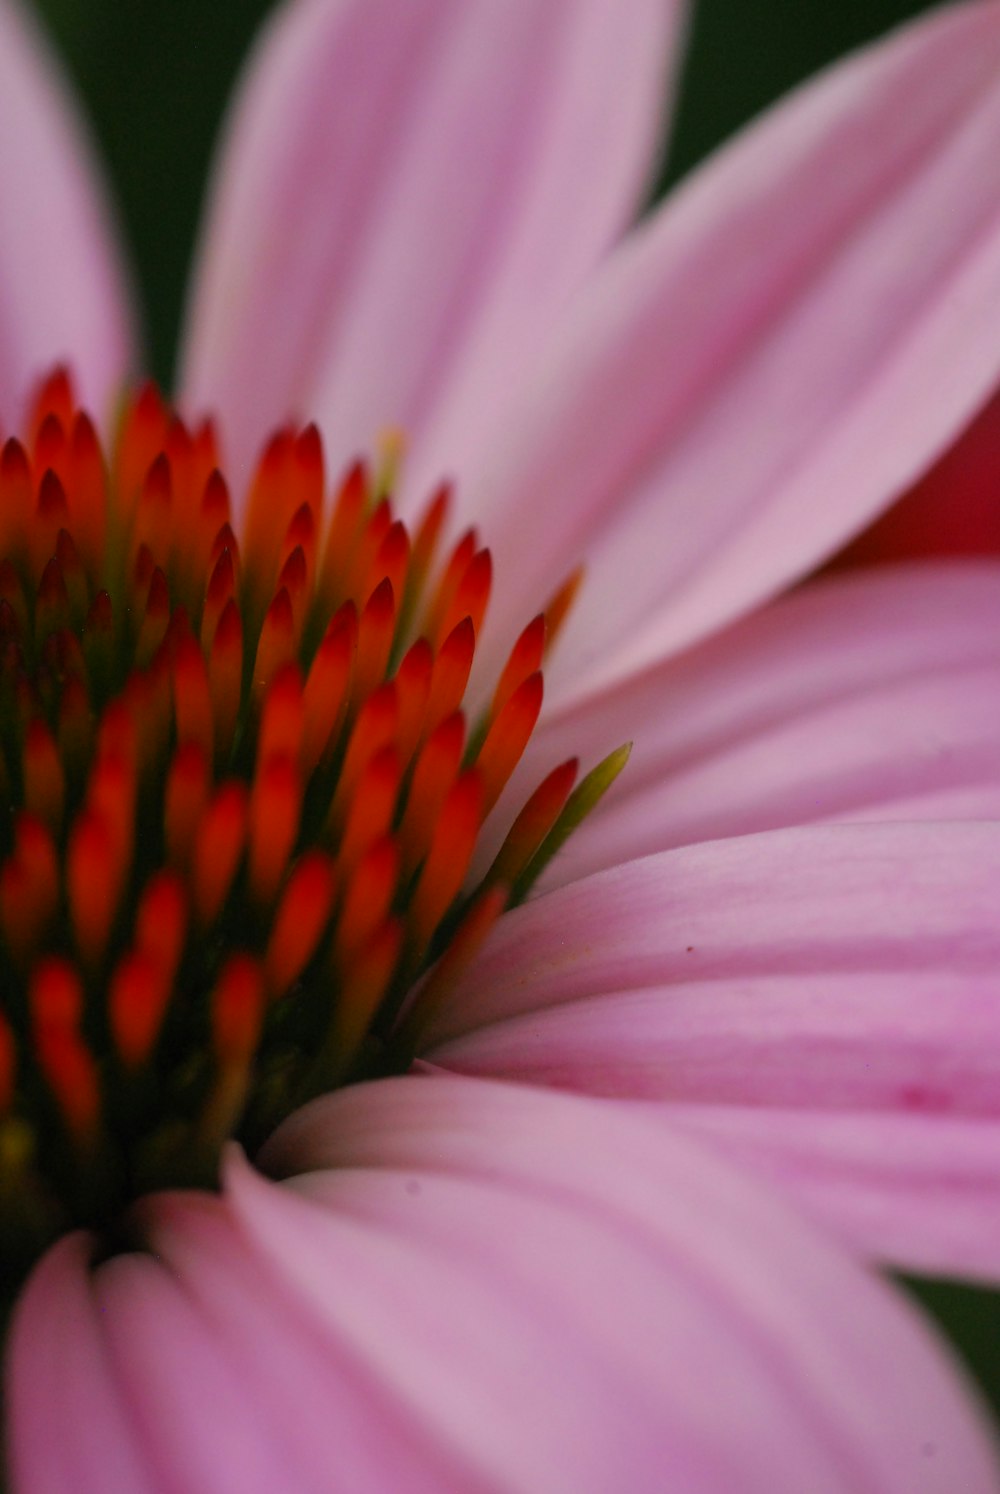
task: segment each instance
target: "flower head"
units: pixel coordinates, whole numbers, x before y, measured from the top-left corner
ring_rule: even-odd
[[[15,814],[0,879],[3,1247],[26,1275],[7,1334],[5,1414],[17,1489],[426,1488],[996,1488],[996,1458],[974,1401],[901,1303],[750,1175],[760,1171],[867,1256],[996,1277],[996,1208],[995,829],[934,818],[982,819],[998,799],[997,581],[991,566],[833,579],[740,618],[813,569],[920,475],[997,385],[1000,211],[992,181],[1000,130],[998,5],[958,6],[849,61],[750,131],[615,248],[641,196],[678,15],[671,3],[298,0],[267,30],[231,123],[194,283],[177,420],[150,389],[130,398],[100,457],[128,360],[114,255],[62,106],[16,14],[5,9],[0,111],[15,100],[46,190],[0,221],[0,272],[12,323],[0,338],[0,414],[13,429],[28,391],[60,359],[72,367],[95,428],[57,374],[0,462],[0,728]],[[558,859],[551,856],[612,777],[634,733],[635,765]],[[354,463],[389,428],[408,432],[406,463],[391,440],[373,477]],[[558,630],[549,699],[541,717],[541,655]],[[548,893],[492,923],[542,873]],[[570,792],[577,755],[603,767]],[[432,495],[454,477],[454,520]]]

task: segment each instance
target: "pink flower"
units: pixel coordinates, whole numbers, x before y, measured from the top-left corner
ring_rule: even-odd
[[[587,576],[549,675],[548,711],[508,795],[572,752],[590,762],[634,734],[634,766],[546,874],[547,893],[506,915],[473,964],[414,1007],[420,1072],[344,1087],[296,1112],[265,1145],[257,1172],[231,1147],[218,1193],[154,1192],[141,1199],[113,1241],[67,1233],[35,1264],[16,1306],[7,1347],[7,1439],[17,1491],[557,1488],[995,1490],[1000,1471],[973,1397],[904,1305],[780,1199],[778,1186],[874,1259],[995,1279],[998,1265],[995,828],[1000,782],[996,566],[986,561],[840,576],[770,601],[837,551],[936,461],[1000,382],[999,5],[960,5],[845,63],[752,128],[618,243],[643,198],[678,13],[666,0],[557,0],[538,6],[378,0],[297,0],[267,30],[231,123],[196,274],[180,395],[187,410],[216,410],[233,471],[246,477],[263,434],[288,418],[317,417],[334,470],[398,425],[411,439],[398,502],[408,519],[444,473],[491,543],[502,588],[476,654],[485,679],[501,665],[519,626],[582,560]],[[132,361],[126,293],[79,133],[24,21],[4,5],[0,82],[0,250],[0,417],[10,430],[39,376],[66,359],[89,406],[106,413]],[[66,1014],[65,989],[39,979],[55,1011]],[[51,1092],[76,1095],[63,1067]]]

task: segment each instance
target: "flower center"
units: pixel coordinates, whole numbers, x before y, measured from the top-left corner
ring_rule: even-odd
[[[519,636],[485,713],[470,731],[461,707],[491,586],[490,556],[470,531],[438,562],[449,494],[439,490],[411,536],[360,463],[343,479],[327,518],[322,447],[315,427],[276,433],[260,458],[237,537],[210,425],[190,433],[150,385],[127,403],[108,460],[61,370],[39,391],[25,444],[10,438],[0,454],[0,758],[2,861],[0,868],[0,1268],[15,1279],[58,1232],[78,1224],[106,1228],[133,1197],[165,1185],[213,1186],[224,1141],[236,1135],[251,1149],[300,1103],[339,1084],[406,1065],[420,1013],[509,903],[518,900],[625,761],[616,753],[574,788],[576,761],[557,765],[520,812],[491,868],[471,893],[465,885],[478,834],[524,750],[542,707],[541,663],[576,589],[572,578]],[[413,1001],[406,995],[434,963]]]

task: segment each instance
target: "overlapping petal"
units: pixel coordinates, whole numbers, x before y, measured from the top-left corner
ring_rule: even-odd
[[[865,1247],[886,1256],[903,1247],[902,1263],[961,1269],[973,1255],[999,1275],[996,1173],[982,1168],[983,1127],[1000,1142],[1000,926],[995,915],[995,889],[1000,871],[1000,825],[846,825],[800,829],[690,847],[604,872],[538,899],[508,916],[474,966],[443,1001],[424,1034],[422,1049],[436,1065],[605,1095],[720,1107],[758,1107],[782,1116],[800,1152],[810,1132],[797,1128],[796,1112],[849,1112],[855,1120],[849,1142],[857,1154],[866,1116],[876,1120],[868,1151],[875,1158],[884,1116],[945,1117],[956,1150],[943,1186],[940,1149],[901,1148],[905,1164],[891,1186],[920,1241],[910,1249],[889,1204],[865,1234]],[[954,1216],[940,1218],[943,1191],[977,1172],[983,1185],[966,1200],[963,1241]],[[786,1170],[792,1185],[806,1167]],[[844,1227],[857,1231],[857,1209]]]
[[[218,411],[229,452],[239,469],[253,456],[263,432],[293,413],[320,419],[333,468],[371,446],[385,427],[402,425],[415,438],[435,426],[435,462],[461,468],[483,424],[574,292],[636,211],[658,145],[660,108],[679,18],[680,0],[640,0],[621,10],[594,0],[555,0],[542,6],[455,0],[300,0],[279,13],[260,44],[222,153],[191,304],[181,389],[190,403]]]
[[[483,458],[481,477],[469,487],[469,510],[486,522],[506,586],[497,615],[497,636],[514,632],[518,617],[574,563],[586,559],[588,585],[553,669],[557,692],[572,699],[711,632],[814,566],[916,478],[979,407],[1000,378],[1000,345],[991,308],[1000,309],[1000,211],[993,168],[1000,148],[1000,6],[977,4],[945,10],[843,64],[783,104],[707,164],[599,271],[526,387],[514,419]]]
[[[395,1401],[398,1415],[378,1424],[390,1447],[402,1424],[423,1433],[458,1487],[529,1489],[675,1488],[682,1491],[906,1489],[990,1488],[997,1472],[970,1419],[906,1310],[878,1283],[850,1268],[775,1202],[697,1148],[635,1114],[523,1089],[448,1080],[400,1080],[331,1098],[299,1116],[270,1149],[281,1169],[320,1168],[283,1189],[235,1168],[228,1189],[239,1238],[197,1236],[182,1208],[159,1207],[152,1237],[181,1294],[208,1320],[224,1354],[240,1359],[242,1302],[255,1293],[273,1306],[275,1367],[260,1376],[308,1390],[310,1352],[326,1347],[360,1392],[375,1385]],[[367,1423],[336,1439],[347,1470]],[[400,1488],[420,1487],[428,1466],[418,1455]],[[230,1258],[239,1259],[236,1287],[221,1288]],[[115,1312],[113,1294],[98,1287],[100,1305]]]
[[[4,0],[0,8],[0,195],[4,204],[0,224],[0,420],[7,430],[22,419],[30,388],[59,361],[71,362],[84,402],[101,417],[111,418],[110,402],[131,361],[131,330],[124,274],[110,226],[106,195],[64,82],[51,63],[30,19],[13,0]]]
[[[993,818],[1000,809],[1000,566],[984,563],[897,567],[812,585],[769,606],[690,651],[552,717],[540,731],[508,802],[513,802],[555,762],[577,753],[588,765],[634,736],[629,766],[599,810],[585,822],[547,872],[547,885],[679,844],[834,818],[873,819]]]

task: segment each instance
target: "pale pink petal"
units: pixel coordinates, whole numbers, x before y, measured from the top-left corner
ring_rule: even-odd
[[[633,1108],[585,1103],[525,1089],[426,1077],[342,1093],[301,1113],[271,1148],[271,1161],[286,1169],[320,1169],[292,1182],[298,1201],[240,1169],[229,1182],[243,1228],[282,1284],[330,1334],[344,1340],[467,1462],[466,1487],[710,1491],[949,1489],[949,1478],[988,1488],[997,1474],[981,1455],[961,1469],[942,1466],[968,1438],[942,1437],[943,1391],[926,1394],[924,1348],[901,1340],[907,1317],[878,1282],[847,1267],[775,1201]],[[160,1247],[173,1260],[174,1244],[161,1236]]]
[[[930,471],[837,557],[835,564],[843,568],[915,556],[998,554],[1000,545],[1000,395],[993,398]]]
[[[985,562],[892,568],[817,584],[776,602],[703,644],[551,718],[543,725],[496,821],[504,824],[551,765],[575,754],[589,767],[625,740],[634,739],[633,755],[613,790],[552,863],[546,885],[683,843],[833,818],[991,818],[1000,795],[1000,566]],[[483,853],[490,855],[499,828]]]
[[[4,207],[0,219],[0,417],[7,431],[20,423],[32,387],[59,361],[71,365],[80,397],[102,420],[111,418],[111,401],[131,359],[129,303],[105,193],[73,100],[51,60],[34,22],[14,0],[1,0],[0,15],[0,190]]]
[[[672,1105],[670,1120],[722,1146],[732,1158],[757,1169],[777,1185],[794,1191],[796,1200],[856,1248],[921,1274],[939,1273],[996,1283],[998,1268],[997,1240],[1000,1235],[1000,1149],[993,1120],[914,1113],[811,1111],[733,1105]]]
[[[995,905],[1000,862],[1000,824],[839,826],[794,830],[687,848],[596,875],[541,898],[505,918],[482,955],[429,1024],[421,1049],[436,1066],[609,1096],[716,1107],[756,1107],[781,1113],[794,1141],[804,1146],[809,1132],[797,1127],[796,1112],[852,1112],[859,1132],[874,1117],[873,1158],[883,1115],[943,1117],[954,1141],[954,1174],[980,1167],[984,1125],[1000,1148],[1000,934]],[[910,1219],[921,1205],[928,1225],[922,1238],[940,1269],[961,1268],[972,1248],[1000,1275],[1000,1236],[989,1227],[999,1205],[992,1176],[977,1195],[968,1187],[965,1219],[979,1236],[947,1258],[951,1234],[935,1224],[942,1201],[940,1153],[927,1150],[923,1164],[910,1154],[896,1188]],[[890,1259],[903,1230],[887,1205],[891,1228],[866,1243]]]
[[[494,637],[510,636],[572,566],[585,559],[588,580],[554,664],[554,697],[573,698],[700,638],[808,570],[856,531],[926,468],[996,386],[1000,372],[1000,202],[995,167],[1000,151],[1000,5],[979,3],[945,9],[843,64],[781,106],[706,166],[599,271],[523,392],[521,412],[482,454],[481,475],[469,492],[469,508],[484,525],[503,581]]]
[[[121,1387],[116,1383],[103,1337],[100,1312],[91,1288],[90,1269],[91,1243],[79,1233],[62,1239],[46,1256],[32,1274],[15,1310],[5,1349],[5,1421],[12,1494],[107,1494],[111,1491],[166,1491],[167,1487],[154,1478],[141,1449]]]
[[[387,426],[402,426],[414,437],[438,422],[450,463],[464,460],[465,449],[572,295],[635,212],[655,153],[666,73],[678,26],[680,0],[637,0],[621,10],[598,0],[549,0],[543,5],[509,5],[503,0],[409,0],[300,0],[282,10],[262,38],[222,150],[190,307],[182,386],[187,403],[218,410],[227,447],[242,471],[271,426],[294,413],[321,420],[333,469],[370,446]]]

